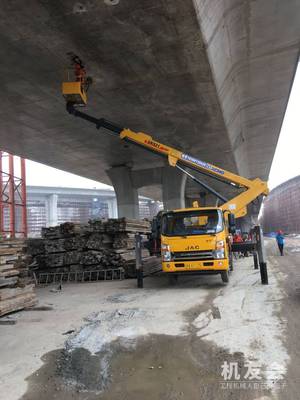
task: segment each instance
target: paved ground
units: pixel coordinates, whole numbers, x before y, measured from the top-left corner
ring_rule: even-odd
[[[136,290],[134,281],[112,282],[64,286],[62,292],[52,293],[49,288],[39,289],[40,309],[22,312],[14,315],[15,325],[0,325],[1,362],[0,367],[1,400],[74,399],[82,400],[131,399],[167,400],[212,398],[217,399],[297,399],[300,388],[299,375],[300,367],[299,340],[300,256],[300,238],[288,240],[287,255],[280,257],[272,240],[267,241],[270,285],[261,286],[259,272],[253,269],[252,258],[237,260],[229,285],[224,286],[218,276],[183,278],[176,287],[169,287],[166,280],[161,278],[148,278],[145,282],[145,289]]]

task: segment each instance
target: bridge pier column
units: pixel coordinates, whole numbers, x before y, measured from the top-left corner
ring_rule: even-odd
[[[46,205],[47,211],[47,226],[50,227],[58,225],[58,216],[57,209],[58,199],[58,195],[56,194],[52,194],[48,196],[46,201],[47,201]]]
[[[181,208],[185,208],[185,190],[186,180],[187,176],[183,174],[179,173],[179,172],[176,168],[168,166],[163,168],[162,175],[162,190],[164,209],[169,210]]]
[[[107,173],[111,181],[115,191],[117,200],[118,217],[125,217],[129,218],[138,219],[139,217],[139,212],[138,191],[133,185],[132,177],[131,168],[124,166],[114,167],[108,170]]]
[[[246,215],[245,217],[239,218],[236,221],[236,227],[242,231],[240,232],[249,232],[251,228],[253,228],[255,224],[255,221],[257,224],[257,218],[256,218],[250,214],[251,215]]]

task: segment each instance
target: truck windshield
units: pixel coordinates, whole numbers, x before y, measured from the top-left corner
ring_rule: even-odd
[[[222,213],[220,210],[197,210],[193,211],[177,212],[172,212],[164,214],[162,218],[162,234],[168,236],[182,236],[195,235],[212,234],[220,232],[223,230]]]

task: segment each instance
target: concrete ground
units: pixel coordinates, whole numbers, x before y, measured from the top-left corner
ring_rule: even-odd
[[[0,367],[0,399],[11,400],[63,399],[94,400],[119,399],[144,400],[211,399],[297,399],[300,388],[299,376],[300,366],[299,336],[300,262],[300,239],[294,238],[287,241],[287,251],[284,257],[279,256],[273,240],[267,240],[269,276],[270,285],[266,286],[261,285],[259,271],[254,270],[251,257],[235,260],[235,269],[227,286],[223,285],[219,276],[193,277],[182,278],[175,287],[169,287],[166,278],[153,277],[145,279],[145,289],[136,289],[134,280],[65,285],[61,292],[52,292],[49,287],[38,289],[39,306],[36,310],[24,311],[13,315],[8,319],[15,324],[0,325],[1,362]]]

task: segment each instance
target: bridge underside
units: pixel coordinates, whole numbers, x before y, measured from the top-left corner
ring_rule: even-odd
[[[0,68],[2,79],[0,121],[0,146],[4,150],[105,183],[113,183],[121,201],[131,207],[130,215],[134,214],[135,191],[142,188],[144,194],[157,197],[159,192],[153,189],[162,184],[164,201],[173,207],[181,204],[182,196],[190,199],[197,198],[202,190],[188,182],[185,188],[182,179],[177,178],[175,189],[172,176],[163,160],[138,148],[132,147],[98,131],[84,122],[67,115],[60,92],[60,83],[67,60],[66,52],[73,51],[84,60],[94,81],[89,98],[88,112],[114,121],[126,127],[151,134],[157,139],[202,159],[251,178],[256,176],[267,179],[285,110],[298,58],[300,30],[300,4],[298,0],[281,1],[269,0],[246,1],[242,0],[200,0],[128,1],[93,0],[85,1],[31,0],[31,2],[2,0],[0,14]],[[129,201],[119,187],[125,178]],[[149,171],[148,177],[143,172],[144,180],[135,178],[138,170]],[[124,174],[119,181],[115,169]],[[229,190],[221,188],[229,196]]]

